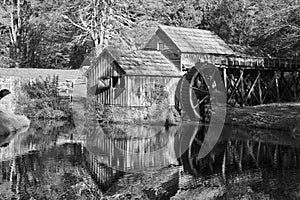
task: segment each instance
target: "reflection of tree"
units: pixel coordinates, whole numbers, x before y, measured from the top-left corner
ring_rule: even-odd
[[[9,200],[13,197],[23,199],[30,199],[32,196],[36,199],[78,199],[78,197],[84,197],[89,199],[97,196],[97,189],[84,167],[81,163],[83,153],[80,145],[72,144],[65,145],[43,152],[33,152],[29,154],[18,157],[10,161],[2,162],[1,165],[1,178],[2,178],[0,186],[6,183],[10,183],[9,191],[0,191],[0,197],[6,195],[10,195]]]
[[[190,157],[186,152],[180,157],[185,171],[197,176],[204,178],[213,175],[220,175],[220,179],[226,180],[227,183],[232,183],[238,180],[242,182],[250,182],[257,179],[261,180],[270,173],[279,173],[278,169],[289,169],[293,168],[295,169],[300,167],[300,149],[286,144],[288,140],[269,143],[264,141],[254,140],[248,137],[244,138],[232,134],[221,137],[219,142],[208,156],[202,159],[199,159],[198,152],[202,144],[199,142],[199,138],[203,137],[203,129],[200,128],[198,133],[193,139],[191,150],[186,150],[191,152]],[[253,170],[258,170],[261,174],[260,178],[256,176],[259,175],[250,171]]]

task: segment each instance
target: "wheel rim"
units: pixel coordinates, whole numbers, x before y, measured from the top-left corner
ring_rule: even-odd
[[[200,72],[196,72],[193,76],[190,83],[190,89],[189,87],[190,93],[190,103],[194,111],[195,115],[199,118],[200,118],[205,116],[201,116],[201,109],[204,109],[204,103],[205,105],[209,98],[209,92],[206,84]]]

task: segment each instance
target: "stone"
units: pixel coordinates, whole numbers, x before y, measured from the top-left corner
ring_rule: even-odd
[[[11,112],[6,110],[0,109],[0,145],[2,144],[9,138],[13,135],[24,130],[28,129],[29,125],[30,125],[30,121],[26,116],[22,115],[15,115],[15,114]]]

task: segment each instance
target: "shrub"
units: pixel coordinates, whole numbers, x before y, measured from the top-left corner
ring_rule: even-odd
[[[86,117],[89,119],[97,120],[101,123],[107,124],[113,121],[113,115],[112,108],[107,106],[103,106],[101,103],[97,102],[96,98],[90,97],[88,98],[86,103],[87,107],[86,111],[87,109]]]
[[[146,85],[144,89],[145,91],[145,100],[150,106],[154,104],[168,104],[168,98],[169,94],[165,87],[162,83],[155,83],[152,85]]]
[[[71,118],[72,114],[72,110],[67,102],[62,102],[59,97],[58,80],[58,76],[53,76],[52,78],[49,76],[44,79],[41,78],[34,81],[27,81],[22,83],[21,91],[18,96],[19,96],[17,104],[17,110],[19,114],[23,114],[30,118],[41,119],[64,119]]]

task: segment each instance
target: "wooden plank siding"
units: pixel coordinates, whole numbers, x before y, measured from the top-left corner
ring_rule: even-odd
[[[114,59],[110,54],[106,53],[104,53],[95,60],[92,63],[91,69],[88,73],[88,87],[90,88],[95,87],[98,83],[100,77],[114,77],[116,76],[121,77],[124,73],[117,65],[114,61]],[[126,105],[126,99],[125,94],[121,94],[119,98],[115,99],[114,98],[114,92],[115,88],[111,87],[110,89],[100,94],[96,97],[98,101],[105,105]],[[106,85],[107,84],[112,84],[112,78],[105,80]]]
[[[148,88],[153,88],[154,84],[157,83],[164,85],[169,94],[169,98],[168,100],[170,105],[175,105],[175,93],[177,84],[181,76],[179,72],[173,64],[169,61],[160,53],[147,51],[130,54],[126,54],[120,62],[120,59],[116,59],[116,55],[114,51],[107,50],[99,56],[92,62],[91,69],[87,72],[88,80],[88,86],[91,92],[96,90],[95,89],[99,83],[99,77],[110,77],[104,82],[111,87],[102,93],[98,94],[96,98],[98,102],[104,105],[111,105],[135,107],[140,107],[147,106],[146,96]]]
[[[256,67],[265,68],[264,59],[261,57],[257,56],[255,50],[250,48],[243,48],[238,45],[228,45],[218,36],[213,32],[206,30],[185,28],[179,27],[174,27],[159,25],[158,29],[155,34],[143,49],[148,50],[159,50],[182,72],[194,66],[198,62],[209,62],[223,68],[258,68]],[[163,49],[158,48],[160,42],[161,43],[165,44]],[[252,53],[248,54],[251,49]]]
[[[201,54],[196,54],[182,53],[181,56],[181,64],[186,68],[190,68],[194,66],[195,66],[196,63],[201,62],[207,62],[212,63],[218,65],[227,65],[227,57],[222,55]]]
[[[164,34],[159,28],[154,36],[153,34],[153,36],[145,46],[143,49],[146,50],[158,50],[162,52],[180,71],[182,71],[181,66],[180,52],[179,50],[169,37],[165,34]],[[162,49],[159,48],[161,43],[163,47]]]
[[[116,88],[111,87],[110,89],[98,95],[97,96],[97,100],[101,103],[105,105],[131,106],[135,107],[147,106],[146,96],[149,86],[151,89],[155,83],[159,83],[165,86],[165,88],[169,95],[168,100],[170,106],[175,105],[175,95],[176,87],[181,77],[162,77],[140,76],[125,76],[125,89],[116,99],[114,95]]]
[[[157,30],[156,34],[151,38],[149,42],[145,45],[144,50],[154,50],[165,51],[170,50],[172,52],[178,52],[179,54],[179,50],[178,49],[172,41],[172,40],[160,30]],[[161,43],[163,44],[163,48],[161,49],[159,48],[159,44]]]
[[[165,88],[169,95],[168,96],[168,102],[171,106],[175,105],[175,93],[177,85],[180,79],[180,77],[165,77],[143,76],[127,76],[128,83],[126,89],[128,94],[128,105],[133,106],[147,106],[146,96],[149,91],[148,87],[153,87],[155,83],[159,83],[165,86]]]

